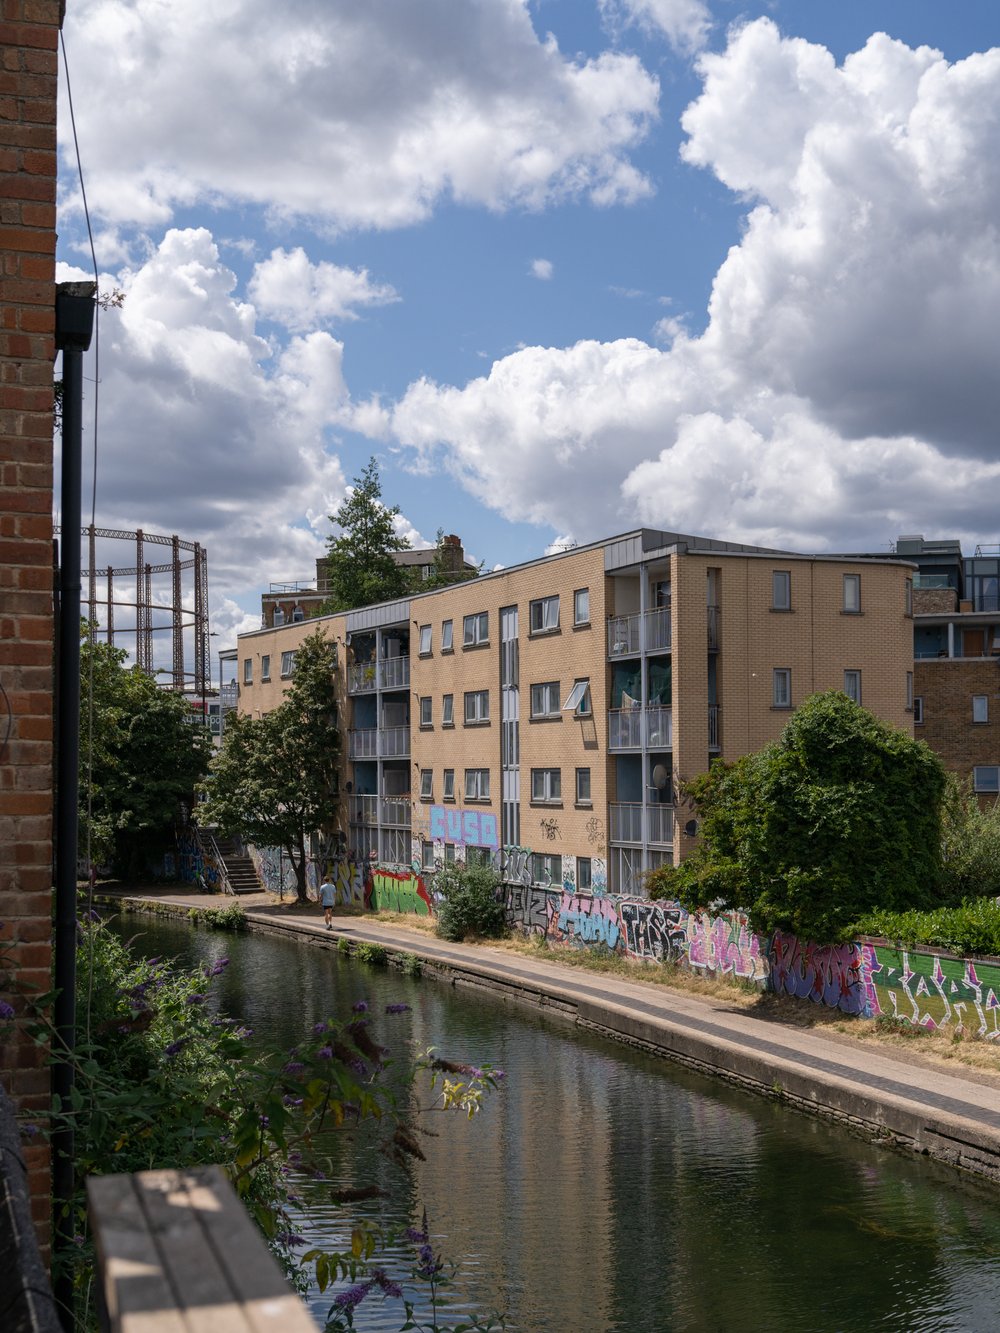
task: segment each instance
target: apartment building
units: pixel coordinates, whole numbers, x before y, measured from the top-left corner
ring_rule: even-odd
[[[896,555],[915,561],[914,592],[914,731],[939,754],[947,767],[963,779],[971,779],[983,805],[1000,797],[1000,545],[978,545],[973,556],[964,557],[959,540],[929,541],[920,536],[898,538]]]
[[[676,800],[679,783],[706,769],[714,756],[733,759],[778,737],[793,708],[815,691],[838,687],[893,725],[913,728],[912,564],[899,557],[809,556],[648,529],[641,529],[424,594],[240,636],[238,648],[239,711],[259,716],[277,704],[292,674],[296,647],[319,625],[337,647],[344,742],[342,831],[357,856],[383,864],[431,867],[444,861],[489,858],[502,864],[509,879],[586,891],[639,893],[644,871],[681,859],[697,837],[697,822]]]

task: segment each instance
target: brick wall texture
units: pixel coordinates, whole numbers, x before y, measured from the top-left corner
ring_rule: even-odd
[[[0,940],[4,941],[2,992],[17,1006],[10,977],[47,992],[50,982],[52,818],[53,636],[52,567],[52,475],[57,48],[61,8],[57,0],[0,0],[0,262],[0,664],[0,742],[4,749],[0,766]],[[44,1055],[18,1027],[0,1049],[0,1074],[21,1112],[42,1118],[49,1103],[49,1077]],[[34,1214],[44,1245],[48,1240],[50,1182],[47,1148],[37,1144],[26,1146]]]

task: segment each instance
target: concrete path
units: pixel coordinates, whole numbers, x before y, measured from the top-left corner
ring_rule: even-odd
[[[821,1028],[800,1029],[730,1005],[726,1000],[561,966],[556,958],[519,956],[495,947],[449,944],[419,929],[379,924],[360,916],[334,916],[334,932],[325,932],[320,908],[312,915],[290,910],[265,894],[240,896],[253,929],[311,937],[321,946],[334,947],[338,938],[381,943],[388,951],[412,953],[425,961],[425,969],[454,984],[486,988],[508,1001],[543,1009],[555,1015],[822,1116],[844,1122],[867,1136],[932,1156],[1000,1183],[1000,1079],[959,1067],[952,1073],[907,1059],[905,1052],[870,1047]],[[158,891],[121,896],[151,899],[178,907],[226,905],[233,900]]]

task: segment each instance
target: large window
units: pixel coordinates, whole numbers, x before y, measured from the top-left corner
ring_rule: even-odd
[[[790,578],[790,571],[774,570],[772,574],[772,609],[786,611],[791,609]]]
[[[583,588],[574,591],[574,625],[578,626],[588,624],[590,620],[589,593],[589,588]]]
[[[535,853],[532,857],[532,878],[534,883],[546,887],[554,885],[562,887],[562,859],[560,855],[550,855]]]
[[[433,715],[432,711],[433,701],[431,696],[422,696],[419,700],[419,723],[420,727],[427,728],[431,727],[433,723]]]
[[[974,789],[977,793],[990,794],[1000,794],[1000,765],[986,765],[973,767],[973,779]]]
[[[262,682],[270,681],[270,655],[262,655],[261,660],[261,678]]]
[[[531,686],[530,696],[531,718],[558,718],[560,714],[559,697],[560,690],[559,681],[538,683]]]
[[[861,670],[845,670],[844,675],[844,693],[854,702],[860,705],[862,701],[861,688]]]
[[[464,695],[464,719],[466,725],[478,725],[489,721],[489,690],[467,691]]]
[[[529,602],[529,627],[532,634],[548,632],[559,628],[559,596],[553,596]]]
[[[450,727],[454,725],[454,696],[451,694],[445,694],[442,698],[442,726],[446,727]]]
[[[844,574],[843,579],[843,603],[842,608],[845,613],[858,614],[861,610],[860,593],[861,576],[857,574]]]
[[[293,674],[296,655],[296,650],[288,650],[281,653],[281,678],[290,678]]]
[[[432,650],[432,628],[430,624],[420,626],[419,631],[419,655],[424,656],[430,655]]]
[[[778,668],[773,670],[773,694],[772,703],[775,708],[791,708],[791,668]]]
[[[453,621],[449,619],[442,622],[441,639],[441,652],[449,652],[453,651]]]
[[[988,716],[988,696],[972,696],[972,721],[975,723],[987,723],[989,719]]]
[[[420,795],[422,800],[431,800],[433,796],[433,770],[429,769],[422,769],[420,773]]]
[[[467,647],[488,643],[489,638],[488,627],[488,612],[483,612],[465,616],[463,622],[463,645]]]
[[[466,801],[489,800],[490,794],[490,773],[488,768],[478,769],[465,769],[465,797]]]
[[[452,802],[455,798],[455,773],[454,769],[443,769],[443,800]]]
[[[531,801],[544,803],[561,801],[561,770],[557,768],[531,769]]]

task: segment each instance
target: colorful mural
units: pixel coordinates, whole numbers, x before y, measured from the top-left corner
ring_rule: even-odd
[[[864,959],[862,945],[854,942],[837,946],[818,946],[810,942],[801,943],[795,936],[776,931],[772,938],[770,948],[771,989],[841,1010],[846,1013],[865,1016],[871,1016],[870,998],[863,974]]]
[[[458,846],[479,846],[499,850],[497,817],[490,812],[473,809],[463,809],[451,806],[431,805],[429,819],[430,840],[436,843],[448,843]]]
[[[888,1015],[914,1025],[930,1029],[954,1025],[991,1041],[1000,1040],[1000,959],[962,959],[895,948],[880,944],[865,944],[864,949],[871,1013]]]
[[[762,951],[759,938],[750,931],[746,917],[740,913],[732,912],[714,918],[704,914],[687,915],[685,948],[688,965],[693,969],[715,974],[729,975],[763,985],[768,979],[770,967],[767,951]]]
[[[410,912],[426,916],[433,914],[433,904],[422,877],[411,870],[399,872],[374,868],[365,887],[365,906],[374,911]]]
[[[221,892],[221,873],[218,863],[211,854],[205,852],[195,826],[189,826],[178,831],[176,835],[177,856],[175,866],[177,877],[186,883],[197,884],[201,875],[209,891]]]

